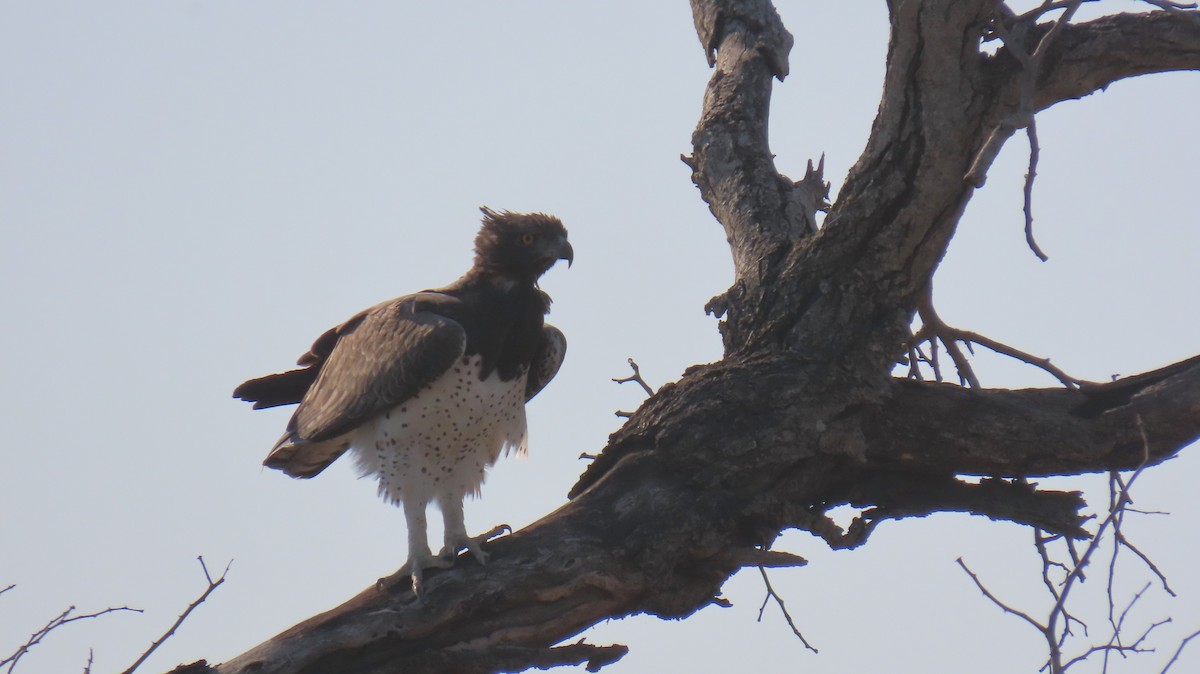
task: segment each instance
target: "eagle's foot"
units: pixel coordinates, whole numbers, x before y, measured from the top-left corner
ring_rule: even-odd
[[[453,564],[453,560],[447,560],[439,555],[426,553],[410,554],[409,558],[401,568],[392,575],[378,579],[375,587],[380,591],[387,591],[398,585],[405,580],[410,580],[413,594],[420,597],[424,579],[424,570],[432,568],[450,568]]]
[[[497,526],[485,533],[474,537],[463,535],[452,540],[446,540],[445,545],[439,554],[442,559],[452,563],[457,558],[459,551],[465,548],[482,565],[487,565],[490,556],[482,550],[481,545],[503,534],[512,532],[511,526],[504,524]]]

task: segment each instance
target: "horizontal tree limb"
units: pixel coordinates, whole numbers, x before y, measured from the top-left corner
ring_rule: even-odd
[[[912,384],[896,381],[896,388],[904,389],[862,421],[871,463],[892,462],[919,470],[938,467],[962,474],[1032,477],[1134,469],[1142,462],[1143,450],[1137,424],[1139,417],[1145,423],[1150,447],[1150,465],[1161,462],[1200,437],[1200,358],[1192,358],[1162,369],[1110,383],[1090,385],[1080,392],[1066,389],[968,390],[947,384]]]
[[[372,586],[338,608],[304,622],[213,671],[221,673],[390,672],[413,667],[459,671],[468,662],[532,665],[568,651],[545,651],[599,621],[643,612],[678,618],[716,601],[724,579],[746,563],[800,563],[791,555],[764,557],[758,552],[786,527],[808,528],[838,547],[861,542],[879,521],[942,511],[965,511],[1079,536],[1078,495],[1036,491],[1025,484],[985,480],[981,485],[954,481],[946,469],[978,474],[1061,474],[1134,467],[1142,456],[1136,418],[1145,420],[1153,462],[1166,459],[1200,434],[1200,360],[1185,362],[1131,379],[1141,383],[1128,402],[1088,417],[1074,413],[1090,394],[1062,389],[974,390],[897,380],[884,397],[827,398],[810,365],[792,359],[725,362],[694,369],[678,383],[661,388],[618,434],[575,490],[575,499],[526,529],[486,544],[492,560],[485,568],[464,556],[452,570],[431,570],[421,599],[414,598],[406,586],[381,591]],[[844,502],[868,509],[849,532],[822,529],[823,511]],[[1094,395],[1139,385],[1125,382],[1097,385]],[[618,651],[573,650],[599,663],[595,656]]]
[[[1200,11],[1175,12],[1156,11],[1137,14],[1118,14],[1066,26],[1052,45],[1043,65],[1043,74],[1034,97],[1035,109],[1044,109],[1064,100],[1076,99],[1106,88],[1115,81],[1147,74],[1185,70],[1200,70]]]

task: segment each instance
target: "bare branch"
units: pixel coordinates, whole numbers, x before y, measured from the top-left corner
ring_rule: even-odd
[[[79,615],[71,615],[76,610],[73,605],[49,621],[42,627],[33,633],[25,643],[18,647],[14,653],[0,661],[0,667],[8,665],[7,673],[12,674],[19,660],[32,648],[41,642],[46,636],[65,625],[76,621],[92,619],[114,612],[130,612],[143,613],[141,609],[131,608],[127,606],[107,608],[97,612]]]
[[[1036,130],[1036,119],[1031,117],[1026,128],[1030,149],[1028,170],[1025,177],[1024,190],[1024,202],[1023,209],[1025,217],[1025,238],[1030,249],[1044,263],[1048,258],[1035,241],[1033,234],[1032,196],[1033,188],[1040,151]]]
[[[156,650],[172,636],[192,612],[201,604],[223,583],[232,564],[232,560],[228,563],[220,576],[214,581],[211,576],[202,556],[197,557],[202,569],[208,586],[198,598],[192,602],[165,633],[160,637],[128,668],[122,674],[132,674]]]
[[[994,22],[996,33],[1004,43],[1005,47],[1020,64],[1022,70],[1019,87],[1019,97],[1016,109],[995,127],[977,153],[965,177],[967,183],[977,188],[984,186],[987,171],[994,162],[1005,142],[1019,129],[1029,127],[1034,121],[1034,97],[1043,61],[1052,43],[1080,6],[1082,0],[1074,0],[1063,4],[1064,12],[1042,36],[1032,53],[1028,53],[1020,42],[1011,38],[1009,31],[1003,20]],[[1031,190],[1032,178],[1027,176],[1026,186],[1027,192]],[[1031,155],[1031,176],[1037,159]],[[1031,135],[1031,146],[1036,146],[1035,136]],[[1042,14],[1050,9],[1044,4]]]
[[[1072,561],[1070,566],[1051,558],[1047,544],[1060,538],[1035,531],[1034,542],[1042,563],[1041,578],[1044,586],[1054,602],[1044,624],[1026,616],[1027,621],[1038,629],[1047,643],[1048,657],[1045,667],[1053,674],[1058,674],[1098,653],[1103,654],[1103,671],[1107,671],[1109,659],[1113,654],[1124,655],[1153,652],[1145,643],[1155,629],[1170,622],[1169,618],[1150,624],[1133,643],[1125,643],[1126,620],[1131,610],[1152,585],[1147,582],[1117,615],[1113,588],[1117,556],[1122,547],[1130,547],[1121,541],[1121,527],[1126,508],[1132,502],[1129,489],[1150,461],[1151,444],[1140,417],[1135,417],[1143,452],[1142,462],[1126,480],[1115,471],[1110,474],[1109,514],[1099,525],[1081,555],[1068,545]],[[1068,599],[1075,585],[1084,580],[1084,571],[1104,540],[1109,529],[1113,532],[1113,550],[1108,567],[1106,594],[1108,601],[1108,622],[1112,631],[1106,643],[1092,645],[1079,655],[1064,663],[1063,650],[1072,634],[1072,623],[1083,627],[1084,636],[1088,636],[1088,625],[1068,611]],[[1022,615],[1019,611],[1000,603],[995,597],[988,595],[989,599],[1011,613]],[[1165,579],[1144,555],[1139,555],[1165,584]],[[1063,572],[1063,579],[1055,581],[1052,577],[1057,570]],[[973,578],[982,590],[982,583],[972,574]]]
[[[1111,15],[1066,27],[1046,59],[1034,103],[1035,110],[1042,110],[1064,100],[1076,99],[1105,88],[1117,80],[1146,74],[1200,68],[1200,18],[1195,11],[1175,11]]]
[[[1068,86],[1063,73],[1090,55],[1064,18],[1027,35],[1042,42],[1020,44],[1026,63],[974,54],[976,34],[992,3],[981,0],[890,3],[892,32],[883,95],[871,136],[821,229],[814,234],[802,212],[818,186],[797,195],[797,184],[775,171],[767,125],[772,79],[785,77],[790,39],[767,0],[692,0],[693,15],[704,52],[713,67],[688,164],[704,200],[725,229],[734,257],[735,284],[709,306],[723,317],[726,359],[690,369],[678,382],[661,387],[612,437],[571,493],[572,502],[521,531],[489,544],[490,565],[464,564],[430,573],[427,601],[370,587],[343,605],[294,627],[216,669],[223,674],[328,671],[330,662],[380,663],[415,670],[439,657],[535,662],[547,645],[567,640],[598,621],[638,613],[679,618],[714,602],[722,583],[745,561],[729,551],[767,543],[784,528],[802,525],[838,547],[860,544],[880,520],[952,508],[1046,524],[1047,531],[1081,529],[1078,494],[1049,495],[1012,482],[974,489],[948,483],[956,473],[1007,477],[1104,471],[1138,464],[1130,420],[1141,413],[1154,433],[1150,456],[1159,463],[1200,434],[1200,363],[1185,364],[1137,381],[1083,387],[1060,372],[1068,389],[972,390],[890,379],[895,357],[907,345],[916,366],[921,360],[920,342],[906,344],[917,299],[940,261],[974,189],[962,181],[998,121],[1015,110],[1021,81],[1037,84],[1030,112],[1054,95],[1097,81],[1082,76]],[[939,349],[964,362],[973,341],[959,335],[931,340],[929,360],[938,376]],[[825,515],[830,504],[848,503],[865,510],[844,532]],[[862,485],[936,485],[931,496],[868,491]],[[1064,542],[1079,568],[1088,562],[1067,537]],[[1030,61],[1043,58],[1042,74],[1022,77]],[[1162,67],[1161,57],[1121,68]]]
[[[932,357],[928,362],[934,370],[937,381],[943,381],[938,368],[936,354],[937,342],[944,344],[954,363],[963,384],[978,389],[981,385],[968,359],[957,346],[958,341],[968,345],[978,344],[996,352],[1042,369],[1056,378],[1070,390],[1089,383],[1069,375],[1053,364],[1049,358],[1041,358],[975,332],[952,327],[943,321],[934,308],[932,298],[932,282],[916,305],[923,325],[911,338],[909,349],[924,341],[930,342]],[[1027,239],[1036,254],[1043,255],[1032,238],[1031,229],[1027,229]],[[1031,215],[1026,224],[1031,228],[1032,222]]]
[[[998,598],[989,590],[985,587],[978,577],[965,563],[961,557],[955,561],[971,579],[979,591],[994,604],[1005,612],[1021,618],[1040,632],[1044,634],[1047,632],[1047,627],[1043,625],[1026,613],[1010,606]]]
[[[943,381],[937,362],[936,353],[938,340],[945,345],[958,371],[961,383],[977,389],[981,385],[968,359],[958,347],[957,343],[961,338],[957,336],[962,332],[956,330],[945,323],[936,312],[932,299],[932,282],[930,282],[918,302],[918,312],[922,321],[922,327],[913,337],[913,343],[916,344],[923,340],[929,340],[932,358],[930,363],[934,370],[937,382]]]
[[[1175,663],[1189,642],[1200,636],[1200,630],[1192,633],[1188,636],[1184,638],[1170,659],[1161,671],[1161,674],[1166,674]]]
[[[648,397],[654,395],[654,389],[645,382],[641,375],[639,365],[631,358],[627,358],[627,362],[634,373],[630,376],[625,378],[613,378],[612,381],[619,384],[631,382],[635,382],[640,385]]]
[[[765,568],[759,565],[758,569],[767,591],[759,611],[758,622],[762,622],[763,612],[769,600],[773,599],[780,609],[786,621],[793,633],[803,644],[806,648],[814,653],[819,653],[818,649],[814,647],[809,643],[798,629],[782,598],[772,586]]]

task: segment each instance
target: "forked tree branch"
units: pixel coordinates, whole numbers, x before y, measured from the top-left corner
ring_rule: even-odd
[[[803,528],[842,548],[861,544],[883,521],[952,510],[1019,522],[1068,536],[1083,536],[1079,494],[1041,491],[1023,478],[1128,469],[1144,459],[1134,418],[1146,420],[1150,465],[1166,460],[1200,436],[1200,358],[1113,383],[1080,385],[1078,389],[975,390],[892,379],[891,369],[906,345],[919,298],[942,257],[975,188],[962,179],[998,119],[1014,109],[1016,65],[980,52],[980,29],[994,13],[993,0],[890,1],[892,31],[883,97],[870,139],[819,231],[813,225],[828,188],[818,167],[797,183],[777,173],[766,135],[772,81],[786,76],[792,39],[767,0],[692,0],[696,31],[713,71],[693,140],[692,177],[730,242],[736,276],[734,286],[710,305],[724,322],[725,359],[691,369],[679,381],[660,387],[610,440],[572,490],[569,503],[524,529],[486,544],[491,560],[486,569],[464,557],[450,570],[430,570],[420,601],[404,590],[380,591],[373,585],[340,607],[309,619],[227,663],[188,670],[223,674],[380,673],[403,670],[478,672],[587,659],[596,666],[625,649],[559,644],[599,621],[640,613],[675,618],[726,600],[718,596],[724,580],[743,566],[765,566],[763,551],[785,528]],[[1103,79],[1186,66],[1189,57],[1157,53],[1191,38],[1185,18],[1066,25],[1046,50],[1033,107],[1039,109]],[[843,532],[824,513],[843,503],[862,509],[857,523]],[[1133,33],[1158,36],[1150,47],[1104,31],[1128,23]],[[1130,65],[1093,51],[1103,45],[1139,56]],[[959,475],[989,476],[977,485],[958,479]],[[1089,58],[1102,75],[1085,77]]]
[[[1126,622],[1131,610],[1151,586],[1148,581],[1116,616],[1117,603],[1113,593],[1113,583],[1116,573],[1116,558],[1122,548],[1136,550],[1122,535],[1121,528],[1127,508],[1133,502],[1129,491],[1150,461],[1151,451],[1148,437],[1139,418],[1137,424],[1142,442],[1142,461],[1126,479],[1114,470],[1110,475],[1109,513],[1097,525],[1082,553],[1078,553],[1068,538],[1064,547],[1070,554],[1070,562],[1061,562],[1052,558],[1048,544],[1061,536],[1045,536],[1041,531],[1035,531],[1035,544],[1042,562],[1041,580],[1053,603],[1044,620],[1035,619],[1028,613],[1010,606],[990,592],[983,582],[959,559],[959,564],[986,598],[1006,612],[1017,616],[1035,628],[1045,640],[1048,654],[1045,670],[1053,674],[1062,674],[1072,667],[1100,653],[1104,662],[1103,671],[1108,671],[1109,658],[1114,654],[1125,656],[1155,652],[1145,645],[1154,630],[1172,621],[1168,618],[1152,622],[1136,638],[1130,639]],[[1068,659],[1065,650],[1078,639],[1089,637],[1087,625],[1068,610],[1068,602],[1073,590],[1083,582],[1087,568],[1103,544],[1110,544],[1113,550],[1107,573],[1108,621],[1112,632],[1106,643],[1091,644],[1075,657]],[[1139,550],[1138,557],[1167,585],[1161,573]],[[1072,630],[1072,623],[1083,629],[1082,636]]]
[[[125,606],[108,608],[91,613],[83,614],[75,614],[76,606],[70,606],[33,633],[26,642],[21,645],[10,655],[0,660],[0,667],[7,667],[6,674],[12,674],[21,658],[28,654],[32,648],[38,645],[52,633],[71,623],[98,618],[111,613],[122,612],[128,612],[143,613],[142,609],[138,609]],[[10,585],[2,591],[7,591],[16,586]]]
[[[166,632],[153,642],[132,665],[121,674],[132,674],[164,643],[173,636],[182,624],[200,604],[206,601],[211,594],[221,585],[225,582],[226,576],[232,564],[232,560],[228,563],[218,578],[213,579],[202,556],[197,557],[208,586],[198,598],[189,604],[183,612],[169,628]]]
[[[1189,9],[1185,12],[1154,12],[1139,14],[1117,14],[1065,27],[1048,53],[1044,64],[1045,72],[1040,80],[1034,100],[1035,109],[1041,110],[1060,102],[1079,98],[1104,89],[1118,80],[1154,73],[1200,69],[1200,13]]]
[[[998,472],[1072,473],[1134,467],[1143,459],[1133,415],[1146,413],[1152,463],[1164,460],[1200,434],[1200,413],[1152,413],[1157,406],[1200,410],[1200,364],[1174,368],[1166,378],[1150,373],[1137,379],[1145,384],[1125,404],[1089,418],[1071,413],[1086,394],[1064,389],[972,392],[953,386],[896,382],[885,398],[874,405],[830,408],[826,392],[804,391],[804,365],[775,361],[755,365],[726,363],[695,370],[659,391],[611,442],[569,504],[523,530],[488,544],[491,561],[485,569],[463,558],[454,569],[431,572],[421,601],[404,591],[380,592],[373,585],[347,604],[301,624],[232,661],[203,671],[262,674],[328,671],[379,672],[448,664],[480,672],[521,652],[530,664],[554,657],[546,650],[598,621],[642,612],[678,618],[716,601],[723,580],[739,568],[764,564],[758,548],[789,526],[810,530],[845,548],[861,543],[882,520],[949,510],[965,510],[1072,534],[1080,523],[1078,495],[1048,493],[1014,482],[937,487],[942,471]],[[841,535],[821,525],[820,509],[842,503],[864,507],[863,524]],[[747,411],[761,405],[774,406],[770,415],[751,415],[734,424],[713,412],[723,398]],[[822,425],[826,430],[803,439],[794,429]],[[1097,386],[1099,394],[1124,382]]]

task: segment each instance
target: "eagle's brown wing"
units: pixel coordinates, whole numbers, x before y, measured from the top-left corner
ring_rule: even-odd
[[[325,361],[340,338],[357,327],[368,314],[385,305],[381,304],[362,311],[343,323],[325,332],[315,341],[310,349],[298,359],[297,364],[303,367],[281,373],[268,375],[243,382],[233,391],[233,397],[253,403],[253,410],[300,403],[317,378]]]
[[[301,379],[297,373],[315,371],[284,434],[264,463],[296,477],[311,477],[322,471],[349,447],[349,435],[360,425],[410,398],[453,366],[464,354],[467,336],[461,324],[438,313],[437,306],[457,300],[437,293],[419,293],[374,306],[320,337],[300,363],[312,363],[308,368],[252,380],[235,389],[235,395],[244,399],[278,405],[295,396],[294,388]]]
[[[546,324],[542,330],[540,343],[531,363],[527,378],[525,400],[530,400],[542,390],[558,372],[564,359],[566,350],[566,340],[564,334],[554,326]]]

